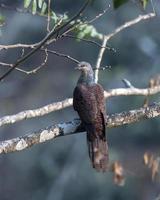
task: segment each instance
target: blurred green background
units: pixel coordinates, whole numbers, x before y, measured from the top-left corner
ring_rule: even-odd
[[[126,182],[125,187],[119,187],[113,183],[113,173],[98,173],[92,169],[89,160],[85,134],[79,134],[59,138],[33,147],[24,151],[4,155],[0,155],[0,200],[64,200],[79,200],[83,199],[102,200],[154,200],[160,193],[160,179],[155,180],[155,182],[151,182],[151,172],[143,164],[143,154],[147,151],[153,152],[157,157],[160,153],[159,151],[160,139],[160,122],[158,118],[126,126],[110,129],[108,131],[108,137],[110,161],[119,160],[125,168]],[[157,14],[157,18],[141,22],[121,32],[110,41],[110,45],[116,49],[117,53],[106,51],[103,59],[102,66],[111,65],[113,69],[100,72],[99,77],[99,81],[105,89],[124,87],[122,79],[126,78],[136,87],[147,87],[150,77],[160,73],[160,4],[159,0],[154,1]],[[15,71],[4,81],[0,84],[0,117],[11,114],[14,114],[26,109],[34,109],[53,102],[59,101],[71,96],[79,75],[79,73],[74,70],[75,64],[68,60],[50,54],[47,65],[40,70],[37,74],[28,75]],[[46,19],[39,16],[33,16],[28,13],[21,13],[6,9],[0,7],[0,13],[5,16],[5,25],[1,29],[0,44],[28,43],[34,43],[40,41],[46,34]],[[153,10],[149,4],[144,12],[133,0],[116,10],[112,9],[112,2],[101,0],[97,1],[87,9],[86,15],[93,18],[110,3],[111,7],[106,14],[93,23],[98,31],[104,33],[109,33],[123,23],[136,17],[140,14],[144,14]],[[24,135],[45,127],[49,125],[72,120],[78,116],[71,107],[38,118],[32,119],[1,127],[0,132],[0,140],[8,139]],[[68,54],[76,58],[81,61],[89,61],[93,66],[96,62],[99,49],[94,45],[83,42],[78,42],[71,39],[62,39],[50,47],[59,52]],[[118,97],[110,98],[107,102],[107,113],[114,113],[141,107],[145,98],[133,96],[131,97]],[[75,13],[83,1],[63,0],[52,2],[52,9],[57,13],[62,13],[67,12],[70,16]],[[0,60],[9,63],[14,63],[21,50],[0,51]],[[26,70],[38,65],[44,59],[44,55],[40,51],[23,65]],[[9,6],[23,8],[23,1],[19,0],[0,0],[0,3],[4,3]],[[154,97],[150,98],[150,102],[159,102],[159,95],[155,95]],[[1,66],[0,73],[3,73],[5,69]]]

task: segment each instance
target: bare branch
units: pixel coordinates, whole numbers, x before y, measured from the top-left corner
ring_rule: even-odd
[[[1,118],[0,119],[0,126],[7,124],[12,124],[14,123],[22,120],[31,118],[36,117],[42,116],[54,111],[60,110],[64,108],[68,107],[72,105],[72,98],[68,98],[68,99],[58,102],[50,104],[40,108],[32,110],[27,110],[20,112],[17,114],[13,115],[5,116]]]
[[[108,40],[109,40],[114,36],[123,30],[140,22],[141,21],[145,20],[150,19],[156,16],[156,14],[154,13],[149,13],[145,15],[140,15],[136,18],[125,23],[121,26],[120,26],[117,28],[111,33],[107,35],[105,35],[105,36],[108,42]]]
[[[76,59],[68,55],[61,53],[51,50],[48,49],[47,52],[58,56],[66,58],[76,63],[77,64],[80,62]]]
[[[126,88],[134,88],[134,87],[129,80],[125,79],[122,79],[122,81],[124,84]]]
[[[50,35],[55,35],[51,33],[53,32],[54,33],[58,31],[61,26],[54,30],[53,30],[46,36],[47,40],[43,43],[43,40],[45,40],[45,37],[40,43],[30,44],[23,44],[5,45],[0,45],[0,50],[4,49],[19,48],[30,48],[33,50],[17,61],[18,62],[14,64],[10,64],[4,63],[4,66],[9,66],[10,68],[6,74],[5,76],[13,70],[14,68],[17,69],[17,70],[27,74],[31,74],[37,72],[37,68],[39,70],[41,68],[39,65],[39,67],[30,71],[26,71],[17,67],[17,66],[33,54],[31,52],[35,52],[39,49],[43,50],[44,52],[43,44],[48,41],[51,37]],[[115,35],[124,29],[137,23],[141,21],[141,20],[145,20],[151,18],[155,16],[155,13],[150,13],[146,15],[141,15],[135,19],[127,22],[121,26],[119,27],[114,31],[111,34],[103,36],[103,42],[102,47],[100,44],[90,40],[87,40],[83,39],[83,41],[90,42],[91,42],[101,47],[97,60],[95,74],[95,82],[99,81],[98,80],[98,73],[103,56],[104,53],[106,48],[110,48],[109,49],[114,51],[115,50],[111,48],[106,46],[109,39],[110,39]],[[47,50],[47,52],[55,54],[55,55],[67,58],[75,62],[75,63],[79,63],[79,61],[75,59],[68,55],[62,54],[55,51]],[[68,31],[64,30],[66,31],[59,37],[63,37]],[[69,27],[69,31],[72,30],[73,28],[72,26],[71,29]],[[2,76],[0,79],[1,81],[4,77]],[[108,10],[106,9],[104,13]],[[62,29],[63,27],[65,25],[62,25]],[[100,15],[101,16],[102,12]],[[1,64],[2,66],[2,61]],[[40,48],[39,46],[40,44]]]
[[[51,126],[46,128],[27,135],[3,141],[0,142],[0,154],[4,153],[8,153],[23,150],[36,144],[42,143],[60,136],[68,135],[80,132],[84,132],[84,129],[81,127],[80,129],[80,120],[75,120],[67,123],[63,123]],[[160,116],[160,105],[156,104],[157,105],[153,105],[146,108],[142,108],[135,110],[131,110],[127,112],[117,113],[119,114],[113,114],[109,116],[107,116],[107,120],[106,123],[108,128],[110,128],[132,123],[137,122],[141,120],[153,118]]]
[[[50,32],[50,18],[51,20],[50,13],[51,9],[50,8],[51,4],[51,0],[48,0],[48,10],[47,23],[47,31]]]
[[[97,60],[96,66],[97,70],[96,68],[94,75],[94,80],[96,84],[98,81],[98,76],[99,70],[98,70],[100,67],[104,52],[105,52],[105,50],[107,43],[107,39],[104,35],[103,39],[102,46],[100,49]]]
[[[108,8],[106,8],[101,12],[97,15],[95,16],[97,17],[95,17],[87,22],[87,23],[91,24],[92,23],[101,17],[109,10],[110,6],[110,4],[106,7]]]
[[[2,126],[6,124],[12,124],[17,122],[23,120],[27,119],[42,116],[51,113],[51,112],[63,109],[72,105],[72,98],[69,98],[62,101],[53,103],[37,109],[31,110],[26,110],[21,112],[14,115],[10,115],[0,118],[0,126]],[[160,92],[160,86],[154,86],[156,87],[142,89],[136,88],[124,88],[112,89],[104,92],[105,98],[113,97],[117,96],[121,96],[138,95],[146,96],[149,95],[153,95],[159,92]]]
[[[93,40],[86,39],[78,37],[73,35],[67,34],[63,35],[62,37],[72,38],[83,41],[87,43],[90,43],[96,45],[98,47],[107,49],[111,51],[115,52],[117,51],[113,48],[107,45],[106,47],[101,45],[101,44]]]
[[[23,44],[17,43],[19,44],[7,45],[0,45],[0,50],[2,50],[5,49],[3,50],[18,48],[34,48],[40,43],[28,44]]]
[[[156,94],[160,92],[160,85],[158,86],[156,86],[152,88],[149,88],[141,89],[133,87],[131,88],[121,88],[113,89],[106,91],[105,92],[105,98],[117,96],[124,96],[139,95],[141,96],[152,95]]]
[[[17,68],[17,67],[15,68],[16,70],[24,73],[28,75],[33,74],[40,70],[46,63],[48,59],[48,53],[50,53],[60,57],[67,58],[67,59],[72,61],[77,64],[80,62],[76,59],[68,55],[61,53],[59,53],[59,52],[47,49],[41,48],[40,50],[45,52],[45,56],[46,54],[44,61],[39,66],[34,68],[34,69],[28,71],[26,70],[20,69],[22,68]],[[13,64],[8,63],[0,62],[0,65],[8,67],[13,67]],[[29,48],[32,48],[30,45]]]
[[[48,60],[48,53],[47,49],[44,50],[45,54],[45,58],[43,62],[37,67],[30,71],[26,71],[26,72],[28,75],[31,74],[38,72],[43,66],[45,66]]]
[[[100,49],[97,60],[96,66],[97,70],[95,70],[94,77],[95,82],[97,83],[98,81],[98,75],[99,71],[98,68],[100,67],[103,56],[106,49],[107,42],[114,36],[121,31],[125,29],[126,29],[126,28],[138,23],[139,22],[143,20],[146,20],[152,18],[156,16],[155,13],[148,13],[150,14],[142,15],[141,15],[134,19],[125,23],[121,26],[117,28],[111,33],[107,35],[103,35],[102,39],[103,43],[102,41],[102,47]]]
[[[48,40],[52,38],[55,34],[59,33],[59,31],[63,29],[80,16],[87,6],[89,4],[90,0],[86,0],[86,2],[84,4],[76,14],[68,21],[64,24],[60,26],[55,29],[54,29],[40,42],[39,43],[36,47],[36,48],[33,49],[28,53],[20,59],[5,73],[0,77],[0,81],[1,81],[12,72],[15,68],[26,60],[30,57],[42,47],[43,47]],[[71,25],[71,26],[75,26],[73,25],[75,24]]]
[[[22,72],[26,74],[29,74],[30,72],[31,71],[22,70],[24,69],[18,68],[16,66],[15,70]],[[7,67],[12,67],[14,65],[9,63],[0,62],[0,65]]]
[[[28,75],[33,74],[37,72],[45,65],[46,65],[48,58],[48,53],[47,49],[44,49],[45,54],[45,58],[43,62],[37,67],[36,67],[32,70],[26,71],[28,70],[24,70],[20,68],[18,68],[16,66],[15,70],[22,72]],[[6,63],[2,62],[0,62],[0,65],[10,67],[12,68],[13,66],[13,64]],[[23,54],[23,51],[22,52]]]

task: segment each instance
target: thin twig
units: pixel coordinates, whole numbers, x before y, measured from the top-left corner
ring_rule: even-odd
[[[21,44],[21,43],[9,45],[0,45],[0,50],[5,50],[17,48],[34,48],[40,43],[38,42],[39,43],[29,44]]]
[[[105,46],[106,48],[107,43],[110,39],[121,31],[125,29],[126,29],[126,28],[138,23],[139,22],[143,20],[146,20],[152,18],[156,16],[155,13],[148,13],[150,14],[142,15],[141,15],[136,18],[125,23],[121,26],[120,26],[117,28],[111,33],[107,35],[103,35],[102,40],[102,46],[99,52],[97,60],[96,67],[98,69],[100,67],[103,56],[105,51]],[[98,81],[98,76],[99,70],[95,70],[94,77],[95,82],[97,83]]]
[[[79,37],[68,34],[64,34],[66,35],[63,35],[63,37],[72,38],[76,39],[89,43],[96,45],[98,47],[107,49],[111,51],[115,52],[117,51],[113,48],[107,45],[108,46],[103,46],[99,43],[93,40],[88,39],[80,38]]]
[[[0,142],[0,154],[4,153],[8,153],[12,152],[21,151],[32,146],[36,144],[39,144],[55,138],[59,136],[62,136],[69,135],[81,132],[84,132],[84,129],[79,127],[80,123],[80,120],[75,120],[70,122],[53,125],[44,129],[19,137],[3,141]],[[146,108],[142,108],[135,110],[131,110],[131,111],[114,114],[107,116],[107,118],[106,123],[108,128],[110,128],[120,126],[137,122],[143,120],[153,118],[160,116],[160,105],[154,105]]]
[[[109,40],[114,36],[123,30],[129,27],[134,25],[143,20],[151,19],[152,18],[156,16],[156,14],[154,13],[149,13],[145,15],[140,15],[136,18],[125,23],[117,28],[111,33],[107,35],[105,35],[105,36],[108,42],[108,40]]]
[[[43,49],[45,53],[45,58],[41,64],[37,67],[36,67],[32,70],[26,71],[28,70],[24,70],[20,68],[18,68],[16,66],[15,70],[19,71],[28,75],[36,73],[47,63],[48,57],[48,50],[47,49]],[[13,64],[6,63],[2,62],[0,62],[0,65],[5,66],[11,67],[12,69],[13,65]]]
[[[80,62],[76,59],[66,54],[60,53],[59,52],[47,49],[41,48],[40,50],[45,52],[45,55],[46,53],[45,59],[42,64],[37,67],[33,68],[35,69],[29,70],[24,70],[20,68],[17,68],[16,66],[15,70],[19,71],[28,75],[33,74],[34,74],[40,70],[46,63],[48,59],[48,53],[53,54],[57,56],[65,58],[72,61],[73,62],[77,64]],[[13,64],[8,63],[0,62],[0,65],[9,67],[13,67]]]
[[[6,45],[0,45],[0,50],[4,49],[5,50],[15,48],[29,48],[33,49],[36,48],[37,44],[38,46],[38,43],[32,44],[22,44],[18,43],[20,44]],[[51,50],[43,48],[42,46],[40,50],[43,51],[45,51],[49,53],[54,54],[58,56],[67,58],[77,63],[78,63],[80,62],[76,59],[68,55],[61,53],[60,53],[56,51]],[[13,64],[6,64],[9,66],[13,67]],[[2,66],[2,61],[1,64]]]
[[[4,66],[11,67],[14,65],[9,63],[0,62],[0,65]],[[28,74],[28,71],[26,71],[20,68],[16,68],[14,69],[23,73]]]
[[[51,4],[51,0],[48,0],[48,9],[47,22],[47,31],[50,32],[50,19],[51,19],[50,15],[50,11],[51,9],[50,8]]]
[[[44,66],[45,66],[48,60],[48,53],[47,49],[44,50],[45,54],[45,58],[43,62],[37,67],[32,70],[28,71],[27,72],[28,76],[30,74],[36,73]]]
[[[51,53],[58,56],[66,58],[76,63],[77,65],[79,62],[81,62],[76,59],[66,54],[61,53],[51,50],[47,50],[48,53]]]
[[[102,44],[102,47],[100,49],[97,60],[96,64],[96,68],[97,68],[95,71],[94,76],[94,80],[96,84],[98,81],[98,76],[99,70],[98,70],[100,67],[104,52],[105,52],[105,48],[107,44],[107,38],[104,36]]]
[[[83,25],[87,24],[91,24],[92,23],[100,17],[105,14],[105,12],[109,9],[110,5],[109,5],[107,9],[106,9],[101,13],[100,13],[95,17],[89,21],[86,21],[82,22],[81,20],[77,20],[77,23],[76,21],[75,26],[68,27],[65,31],[66,32],[62,32],[64,33],[60,35],[59,34],[58,39],[64,37],[66,35],[68,35],[66,34],[72,31],[78,27],[79,25],[83,24]],[[114,49],[111,50],[116,51]],[[52,41],[51,39],[50,44]],[[107,48],[106,46],[105,48]]]
[[[126,88],[134,88],[134,87],[129,80],[125,79],[122,79],[122,81],[124,84]]]
[[[26,60],[30,57],[36,52],[51,38],[56,34],[60,32],[59,31],[63,29],[73,21],[80,16],[87,6],[89,4],[90,0],[87,0],[77,13],[68,21],[64,24],[60,26],[55,29],[54,29],[40,42],[39,43],[36,47],[37,48],[33,49],[28,53],[20,59],[14,64],[12,68],[11,68],[5,73],[0,77],[0,81],[1,81],[12,72],[15,68]]]
[[[101,17],[109,10],[110,6],[110,5],[109,3],[108,7],[101,12],[95,17],[92,19],[88,21],[86,22],[90,24],[92,23]]]

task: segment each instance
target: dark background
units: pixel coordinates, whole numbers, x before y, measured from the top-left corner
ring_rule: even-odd
[[[126,183],[124,187],[116,186],[113,182],[113,176],[111,172],[103,174],[95,172],[92,168],[89,161],[86,142],[86,138],[84,134],[77,134],[72,136],[62,137],[56,139],[33,147],[24,151],[4,155],[0,155],[0,200],[29,200],[70,200],[74,199],[79,200],[83,199],[102,200],[128,200],[145,200],[156,199],[160,191],[159,178],[154,182],[151,181],[151,172],[143,164],[143,155],[146,151],[150,151],[159,156],[160,132],[159,118],[121,127],[108,130],[108,138],[110,158],[111,161],[118,160],[122,163],[125,169]],[[113,69],[100,72],[99,77],[99,81],[105,89],[124,87],[121,79],[126,78],[136,87],[144,88],[148,86],[148,82],[151,76],[159,74],[160,56],[160,36],[160,1],[154,1],[158,16],[153,19],[141,22],[121,32],[110,41],[110,45],[116,49],[117,53],[106,51],[103,59],[102,66],[111,65]],[[31,75],[26,75],[20,72],[15,71],[0,84],[0,117],[11,114],[14,114],[27,109],[34,109],[53,102],[59,101],[72,96],[72,93],[79,75],[79,73],[74,70],[75,64],[72,62],[63,58],[50,55],[47,65],[40,70],[37,74]],[[1,8],[0,11],[6,18],[6,23],[1,31],[0,44],[31,43],[40,41],[46,34],[46,19],[42,17],[25,13],[25,14]],[[13,125],[9,125],[1,127],[0,132],[0,140],[9,139],[26,134],[45,127],[49,125],[72,120],[77,116],[72,107],[52,113],[42,117],[19,122]],[[108,12],[94,23],[98,31],[104,33],[109,33],[123,23],[136,17],[140,14],[144,14],[153,10],[148,4],[147,11],[142,11],[139,6],[132,2],[128,3],[116,10],[111,7]],[[71,39],[61,39],[51,48],[60,52],[65,53],[74,57],[81,61],[89,61],[93,66],[96,62],[99,49],[93,45],[82,42],[77,42]],[[109,114],[137,108],[143,105],[144,97],[118,97],[110,98],[107,102],[107,111]],[[55,12],[61,13],[68,12],[70,16],[79,8],[83,1],[64,0],[58,1],[53,2],[52,7]],[[105,8],[110,1],[105,1],[101,0],[89,7],[86,13],[91,18]],[[0,51],[1,61],[14,63],[21,50]],[[38,52],[28,61],[22,67],[27,70],[36,66],[44,59],[44,55]],[[0,0],[0,2],[10,6],[22,8],[23,4],[22,1]],[[150,98],[150,102],[159,101],[159,95],[155,95],[154,97]],[[0,73],[4,73],[4,67],[1,66]]]

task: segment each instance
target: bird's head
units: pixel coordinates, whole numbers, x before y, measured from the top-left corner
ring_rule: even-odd
[[[79,78],[78,83],[79,84],[81,83],[90,85],[91,84],[94,82],[93,75],[93,71],[91,65],[88,63],[83,61],[82,63],[81,61],[75,69],[77,69],[81,71],[81,74]]]
[[[82,63],[81,61],[75,69],[77,69],[83,72],[88,72],[92,71],[92,68],[90,64],[86,62],[82,61]]]

